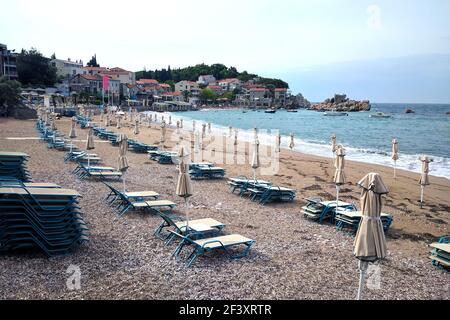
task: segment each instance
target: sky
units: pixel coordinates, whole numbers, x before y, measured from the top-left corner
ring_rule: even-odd
[[[188,0],[129,0],[125,1],[109,0],[38,0],[0,0],[0,43],[6,43],[10,49],[36,48],[48,57],[55,52],[58,58],[88,61],[93,54],[97,54],[98,62],[103,66],[119,66],[133,71],[166,67],[176,68],[201,63],[221,63],[264,76],[287,79],[293,92],[300,92],[311,101],[321,101],[335,93],[345,92],[352,98],[364,98],[376,102],[417,102],[450,103],[450,0],[371,0],[317,0],[313,1],[291,0],[228,0],[224,1]]]

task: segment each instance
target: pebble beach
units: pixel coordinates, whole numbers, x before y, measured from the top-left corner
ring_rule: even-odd
[[[34,182],[54,182],[65,188],[77,190],[82,196],[80,206],[89,229],[90,241],[68,256],[49,258],[36,251],[0,255],[0,299],[232,299],[236,300],[251,299],[354,299],[358,288],[358,260],[352,255],[354,235],[337,230],[335,226],[328,223],[320,224],[305,219],[300,212],[306,198],[316,196],[332,201],[335,196],[333,159],[308,155],[283,149],[280,155],[279,170],[273,175],[265,176],[258,173],[258,177],[297,190],[296,200],[292,203],[274,203],[263,206],[230,193],[225,180],[193,181],[194,194],[190,199],[189,215],[191,219],[212,218],[224,223],[226,234],[241,234],[256,241],[248,257],[232,261],[220,253],[200,257],[191,268],[184,268],[182,263],[170,258],[174,245],[167,246],[152,233],[162,221],[158,215],[147,212],[131,211],[119,219],[104,200],[109,191],[100,181],[78,179],[71,172],[75,167],[75,163],[63,163],[64,152],[48,149],[45,143],[39,140],[34,121],[6,119],[0,120],[0,150],[26,152],[30,157],[28,167]],[[423,208],[418,207],[420,192],[417,173],[398,170],[396,180],[392,174],[392,168],[348,161],[345,170],[348,183],[342,188],[340,200],[359,204],[360,188],[355,184],[368,172],[379,172],[390,190],[382,211],[393,214],[394,222],[386,235],[388,250],[387,259],[376,263],[381,271],[379,288],[367,288],[364,293],[365,299],[450,299],[450,275],[432,265],[429,256],[429,244],[449,234],[450,210],[450,179],[431,176]],[[186,209],[183,200],[175,195],[178,171],[175,165],[161,165],[149,159],[148,155],[128,152],[127,156],[130,166],[126,174],[127,189],[131,191],[150,190],[158,192],[162,198],[178,203],[176,213],[184,217]],[[149,144],[158,144],[160,137],[160,127],[154,124],[141,126],[139,135],[134,135],[132,125],[121,128],[109,127],[112,131],[124,133],[130,138]],[[94,153],[98,154],[106,166],[117,167],[118,148],[96,137]],[[69,290],[65,283],[70,275],[66,270],[72,265],[78,266],[81,272],[81,290]],[[227,177],[253,174],[249,164],[224,164],[218,165],[226,169]],[[55,121],[57,129],[68,136],[70,129],[70,117]],[[83,150],[88,130],[77,127],[78,138],[73,140]],[[167,150],[175,147],[176,141],[165,141]],[[243,156],[251,156],[251,148],[243,148]],[[122,188],[122,181],[111,182],[118,188]],[[98,115],[94,121],[100,122]]]

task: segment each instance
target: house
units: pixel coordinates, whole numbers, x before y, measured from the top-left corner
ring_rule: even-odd
[[[207,85],[212,84],[216,82],[216,78],[212,75],[200,75],[198,79],[197,84],[207,86]]]
[[[184,98],[182,93],[180,92],[167,92],[163,94],[162,94],[159,100],[166,101],[175,101],[180,102],[184,101]]]
[[[156,86],[160,83],[157,80],[153,79],[139,79],[141,80],[137,80],[136,83],[138,86],[145,87],[152,86]]]
[[[123,95],[129,99],[136,100],[139,92],[141,91],[137,85],[135,84],[125,84],[123,88]]]
[[[190,93],[195,96],[199,94],[200,93],[200,89],[198,84],[195,82],[183,80],[175,84],[175,91],[182,92],[186,91]]]
[[[170,85],[165,83],[162,83],[157,86],[158,93],[159,92],[163,93],[170,92],[172,91],[172,89]],[[179,90],[174,90],[177,91]]]
[[[69,91],[72,93],[81,93],[98,94],[102,91],[103,81],[102,77],[99,75],[82,74],[78,74],[69,79]]]
[[[288,92],[286,88],[276,88],[274,91],[274,104],[278,106],[285,106],[287,98]]]
[[[73,61],[72,62],[70,58],[66,60],[58,59],[51,59],[50,64],[56,68],[57,76],[62,77],[69,77],[84,73],[83,67],[83,63],[80,59],[80,61]]]
[[[9,80],[18,80],[18,76],[16,64],[16,60],[17,54],[13,52],[15,51],[13,50],[8,50],[6,45],[2,44],[0,44],[0,76],[5,76]]]
[[[256,106],[270,106],[272,100],[270,96],[270,92],[268,89],[264,88],[253,88],[249,89],[249,96],[250,103],[254,104]]]
[[[119,80],[121,84],[133,84],[136,82],[135,77],[135,73],[118,67],[116,67],[108,69],[108,70],[100,73],[107,75],[112,79],[115,80]]]
[[[223,79],[218,81],[218,85],[221,86],[222,90],[226,92],[229,91],[233,91],[236,89],[241,89],[242,87],[242,83],[239,79],[235,78],[226,78],[228,79]]]
[[[212,90],[217,96],[221,96],[224,92],[222,89],[222,87],[218,85],[208,85],[208,87],[207,88]]]
[[[90,67],[86,66],[88,67],[83,67],[83,74],[96,75],[98,75],[104,73],[108,71],[108,68],[102,67]]]

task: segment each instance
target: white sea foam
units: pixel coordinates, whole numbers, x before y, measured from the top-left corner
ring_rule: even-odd
[[[375,164],[394,168],[394,163],[389,154],[378,150],[355,148],[348,145],[344,145],[346,152],[346,159],[359,162]],[[295,146],[293,150],[302,153],[330,158],[333,156],[329,142],[323,141],[308,141],[299,139],[295,139]],[[208,122],[183,116],[179,113],[167,113],[145,112],[149,114],[158,114],[157,122],[161,121],[163,114],[167,123],[169,115],[172,117],[172,126],[175,127],[177,120],[183,119],[183,130],[192,130],[193,120],[196,122],[196,130],[201,130],[203,124]],[[437,157],[431,155],[433,162],[430,166],[430,175],[450,179],[450,158]],[[396,164],[396,168],[412,172],[420,173],[421,167],[421,163],[418,159],[421,155],[417,154],[413,155],[404,154],[400,153],[400,157]],[[262,128],[258,128],[258,138],[261,144],[274,145],[277,132],[273,130],[270,132],[266,131]],[[249,142],[253,142],[253,130],[247,130],[238,128],[238,140]],[[212,123],[212,135],[229,135],[229,129],[230,128]],[[290,136],[281,136],[281,148],[289,148]]]

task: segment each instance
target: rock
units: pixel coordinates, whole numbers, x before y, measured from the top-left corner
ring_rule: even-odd
[[[448,110],[446,114],[449,115],[450,115],[450,109],[449,112]]]
[[[415,113],[415,111],[411,109],[407,108],[409,109],[406,109],[405,113],[407,114],[411,114]]]
[[[291,109],[306,108],[306,109],[310,107],[312,105],[311,104],[308,100],[304,98],[302,94],[299,93],[299,94],[295,96],[291,96],[288,100],[286,104],[286,109]]]
[[[335,110],[341,112],[350,112],[369,111],[371,108],[370,101],[366,100],[359,101],[347,99],[346,95],[336,95],[332,98],[327,99],[323,102],[315,105],[309,108],[310,110],[323,111],[328,111]]]

